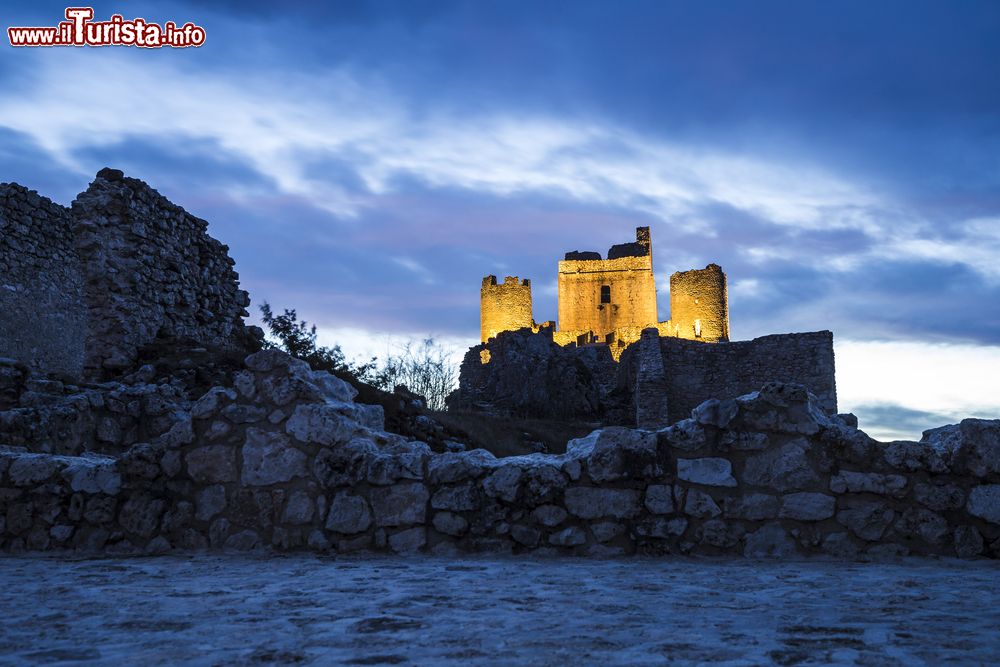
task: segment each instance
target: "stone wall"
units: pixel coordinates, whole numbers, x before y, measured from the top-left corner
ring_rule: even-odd
[[[68,210],[15,184],[0,185],[0,357],[11,357],[41,372],[60,374],[72,379],[101,379],[119,374],[134,365],[139,349],[159,338],[190,339],[210,348],[247,349],[247,334],[242,321],[249,298],[239,285],[227,247],[207,235],[207,223],[176,207],[140,180],[124,177],[120,170],[104,169]]]
[[[711,398],[731,398],[750,392],[771,381],[793,382],[805,385],[817,398],[819,407],[831,415],[837,412],[834,354],[832,333],[828,331],[772,335],[744,341],[709,344],[668,337],[660,338],[668,386],[669,417],[672,423],[686,418],[694,407]]]
[[[636,345],[636,370],[634,384],[635,426],[647,429],[669,425],[668,382],[657,330],[652,328],[643,330],[640,341]]]
[[[118,170],[105,169],[72,204],[85,283],[85,295],[91,323],[86,342],[84,367],[87,376],[98,377],[117,373],[133,365],[139,348],[159,337],[197,340],[207,346],[232,348],[243,335],[242,319],[250,302],[247,293],[239,289],[238,276],[225,246],[207,234],[207,223],[173,204],[140,180],[124,177]]]
[[[534,325],[532,310],[532,300],[530,280],[507,276],[502,283],[498,284],[496,276],[491,275],[483,278],[481,290],[481,341],[485,343],[499,333],[505,331],[514,331],[524,328],[532,329]]]
[[[502,332],[488,343],[472,347],[466,354],[461,365],[459,388],[447,398],[449,409],[484,412],[500,415],[593,421],[606,415],[609,407],[608,394],[615,389],[617,365],[606,346],[594,346],[581,348],[560,346],[553,341],[551,329],[537,333],[526,330]]]
[[[17,184],[0,184],[0,357],[10,357],[23,362],[32,368],[77,378],[83,369],[84,335],[87,324],[87,313],[82,303],[83,280],[75,245],[74,222],[67,209]]]
[[[4,393],[4,378],[11,378],[16,367],[0,359],[0,445],[21,446],[35,452],[63,455],[78,455],[88,452],[120,454],[136,443],[149,441],[168,431],[191,405],[182,389],[167,383],[111,384],[83,387],[32,377],[16,378],[21,386],[11,387]]]
[[[837,412],[836,385],[832,333],[828,331],[766,336],[749,341],[709,343],[659,336],[660,354],[642,353],[642,343],[631,344],[616,363],[608,346],[562,346],[553,341],[553,333],[504,332],[489,342],[469,349],[460,368],[460,384],[447,404],[455,409],[484,411],[497,415],[561,419],[570,418],[591,422],[626,425],[676,422],[686,418],[698,404],[711,398],[732,398],[752,391],[770,381],[801,383],[816,395],[819,406],[831,415]],[[662,372],[654,370],[650,364],[651,359],[662,360]],[[642,332],[643,341],[657,333],[651,327]],[[640,373],[640,358],[646,359],[645,371]]]
[[[1000,421],[969,420],[927,433],[923,442],[877,443],[842,418],[827,418],[802,386],[773,383],[739,399],[703,403],[690,419],[657,431],[609,427],[570,443],[565,456],[536,455],[497,459],[483,450],[433,454],[425,444],[381,431],[382,409],[355,404],[350,386],[275,351],[252,354],[230,387],[211,388],[167,433],[150,443],[137,443],[118,459],[96,455],[69,457],[6,449],[0,452],[0,547],[8,551],[62,549],[129,553],[208,548],[254,549],[263,547],[345,553],[360,550],[433,553],[494,552],[604,556],[639,554],[727,554],[787,558],[818,554],[850,559],[926,554],[968,557],[1000,555]]]

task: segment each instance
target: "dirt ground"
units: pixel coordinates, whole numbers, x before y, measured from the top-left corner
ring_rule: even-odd
[[[769,562],[668,559],[593,560],[506,558],[442,559],[438,558],[202,555],[81,560],[47,557],[5,557],[0,560],[0,665],[41,664],[112,664],[116,665],[345,664],[501,665],[824,664],[895,665],[986,664],[1000,661],[1000,568],[996,562],[909,560],[896,563]]]

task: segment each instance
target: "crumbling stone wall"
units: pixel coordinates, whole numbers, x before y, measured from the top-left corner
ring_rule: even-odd
[[[535,328],[532,312],[531,282],[527,279],[521,280],[515,276],[507,276],[502,283],[498,284],[496,276],[490,275],[483,279],[481,291],[481,341],[485,342],[504,331],[514,331],[524,328],[531,329]]]
[[[232,348],[243,334],[242,316],[248,315],[249,295],[238,287],[238,276],[225,246],[207,234],[207,223],[173,204],[140,180],[124,177],[120,171],[105,168],[71,206],[77,225],[77,240],[85,283],[85,297],[90,315],[90,326],[86,341],[84,367],[87,376],[98,377],[123,371],[134,363],[138,349],[158,337],[189,338],[214,347]]]
[[[0,356],[22,361],[40,372],[62,374],[73,379],[101,379],[119,374],[133,365],[140,348],[160,337],[195,340],[204,346],[226,350],[248,349],[248,336],[242,321],[250,298],[240,287],[227,247],[207,234],[207,223],[178,208],[140,180],[127,178],[118,170],[104,169],[68,210],[16,184],[0,184]]]
[[[641,341],[628,347],[617,363],[606,346],[564,347],[553,342],[551,333],[504,332],[488,343],[470,348],[461,364],[459,387],[447,401],[451,408],[488,412],[492,414],[562,419],[572,418],[605,424],[642,425],[673,423],[688,417],[695,406],[710,398],[732,398],[752,391],[770,381],[793,382],[806,386],[816,396],[820,407],[833,415],[837,410],[836,384],[832,333],[828,331],[766,336],[749,341],[709,343],[657,336],[655,328],[647,328]],[[654,354],[648,342],[658,343],[660,349]],[[662,371],[655,368],[656,362],[662,362]]]
[[[184,392],[175,386],[164,383],[105,384],[81,387],[33,377],[17,378],[21,385],[0,393],[0,445],[23,446],[35,452],[65,455],[78,455],[89,452],[119,454],[138,442],[147,442],[167,432],[191,405]],[[17,367],[0,360],[0,391],[4,385],[4,378],[12,378]],[[7,393],[7,401],[3,400],[2,393]]]
[[[670,422],[675,422],[687,417],[697,405],[711,398],[731,398],[748,393],[771,381],[792,382],[804,385],[817,397],[819,407],[831,415],[837,412],[833,334],[829,331],[771,335],[747,341],[707,344],[677,338],[661,337],[660,342],[668,385],[667,396]]]
[[[449,409],[477,411],[500,415],[593,421],[605,415],[609,402],[606,395],[616,388],[616,365],[607,347],[602,346],[582,347],[564,347],[553,342],[551,329],[536,334],[526,330],[502,332],[488,343],[472,347],[466,354],[461,365],[459,388],[447,398]]]
[[[635,425],[640,428],[655,428],[669,425],[668,383],[660,345],[656,329],[649,328],[642,332],[640,341],[636,345],[636,376],[634,382]]]
[[[62,548],[119,553],[144,553],[193,548],[302,549],[342,553],[363,550],[448,554],[479,551],[600,556],[638,554],[741,554],[751,557],[796,557],[814,554],[853,559],[919,554],[1000,557],[1000,421],[971,420],[928,432],[922,442],[875,443],[846,418],[826,416],[803,386],[773,383],[734,400],[704,402],[688,420],[655,431],[608,427],[571,442],[564,456],[535,455],[497,459],[483,450],[433,454],[425,444],[381,431],[382,409],[355,404],[350,386],[273,350],[249,356],[233,387],[216,387],[207,392],[170,431],[151,443],[138,443],[119,458],[97,456],[67,457],[7,449],[0,451],[0,548],[10,551]]]
[[[87,324],[87,312],[82,302],[83,280],[75,245],[74,222],[67,209],[19,185],[0,183],[0,357],[14,358],[33,368],[77,378],[83,369],[84,335]]]

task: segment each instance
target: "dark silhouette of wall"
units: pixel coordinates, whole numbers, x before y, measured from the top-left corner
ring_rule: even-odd
[[[160,337],[186,339],[222,349],[242,347],[247,335],[242,321],[250,298],[240,287],[227,247],[208,235],[207,223],[168,201],[142,181],[125,177],[119,170],[104,169],[68,209],[16,184],[0,184],[0,357],[11,357],[42,373],[57,373],[76,378],[103,379],[132,367],[139,349]]]
[[[87,311],[82,302],[83,284],[82,272],[75,245],[74,222],[67,209],[17,184],[0,184],[0,357],[14,358],[36,369],[76,378],[82,372]]]

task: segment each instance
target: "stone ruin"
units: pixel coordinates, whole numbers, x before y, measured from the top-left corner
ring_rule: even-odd
[[[501,416],[581,420],[602,425],[664,426],[685,418],[696,405],[709,398],[735,398],[773,380],[802,384],[818,398],[821,408],[832,414],[837,412],[833,335],[828,331],[772,335],[748,341],[730,342],[727,278],[719,265],[671,274],[669,286],[671,319],[659,322],[649,227],[638,227],[635,242],[612,246],[606,259],[596,252],[570,251],[558,265],[558,323],[533,321],[530,280],[509,276],[500,284],[492,274],[483,279],[481,294],[481,344],[469,349],[461,366],[459,387],[448,399],[449,408]]]
[[[207,223],[176,206],[140,180],[125,177],[120,170],[104,169],[68,209],[16,184],[0,184],[0,332],[0,357],[12,357],[47,373],[57,372],[72,380],[97,380],[119,374],[134,365],[140,348],[159,339],[194,340],[202,345],[225,350],[247,350],[249,336],[242,319],[250,302],[247,293],[240,288],[227,247],[207,234]]]
[[[552,320],[539,324],[534,321],[530,280],[508,275],[501,284],[493,274],[483,278],[480,296],[481,342],[486,343],[503,332],[529,329],[536,333],[544,330],[560,345],[605,345],[616,360],[628,346],[638,341],[643,330],[653,327],[663,336],[706,342],[729,341],[729,319],[727,278],[719,265],[711,264],[702,269],[673,273],[669,280],[670,320],[658,321],[657,292],[653,266],[650,227],[637,227],[635,241],[611,246],[605,258],[593,251],[570,251],[558,263],[557,279],[558,301],[558,324]]]
[[[0,363],[0,549],[8,552],[56,550],[127,554],[202,549],[425,552],[443,554],[488,552],[585,555],[678,554],[867,559],[912,554],[1000,558],[1000,421],[970,420],[926,432],[921,442],[876,442],[863,433],[850,415],[837,415],[826,397],[795,383],[762,381],[754,389],[732,398],[696,398],[697,386],[662,392],[655,365],[695,363],[678,339],[665,349],[661,337],[647,334],[636,348],[634,384],[643,406],[662,402],[680,418],[670,426],[640,421],[640,427],[606,426],[568,444],[566,454],[497,458],[483,450],[435,453],[424,440],[387,431],[383,406],[359,403],[357,391],[345,382],[274,349],[237,353],[244,302],[230,268],[215,291],[197,286],[211,269],[172,293],[200,298],[175,313],[140,288],[131,302],[122,284],[155,284],[179,254],[148,254],[149,262],[127,282],[103,282],[115,295],[90,294],[83,304],[115,302],[124,331],[109,347],[137,360],[115,375],[119,362],[86,365],[87,347],[74,348],[68,338],[33,346],[6,309],[3,325],[21,336]],[[146,194],[111,218],[104,236],[120,244],[102,251],[109,257],[132,257],[131,243],[171,249],[170,226],[143,225],[144,217],[169,209]],[[16,282],[42,296],[31,322],[66,322],[100,341],[108,332],[88,324],[89,306],[73,316],[53,287],[79,274],[54,262],[35,282]],[[78,235],[73,223],[55,225],[52,238],[24,231],[45,228],[19,205],[2,208],[1,228],[18,228],[20,253],[33,238],[32,263],[57,254],[44,244],[68,243]],[[581,411],[603,395],[586,377],[588,366],[570,361],[553,386]],[[189,338],[171,364],[144,363],[142,340],[167,326]],[[720,370],[746,365],[733,390],[758,381],[755,344],[718,353]],[[511,337],[528,336],[496,355],[556,355],[571,350],[537,337],[512,332],[496,338],[502,348]],[[97,186],[110,200],[140,183],[107,176]],[[5,285],[25,258],[11,258],[7,241],[0,257]],[[5,186],[48,216],[63,214],[15,186]],[[201,255],[191,254],[176,273],[190,273]],[[574,385],[596,388],[592,395],[572,396]],[[150,313],[150,327],[140,326],[143,311]],[[230,294],[232,305],[209,300]],[[591,346],[572,354],[600,354]],[[213,346],[192,347],[201,336]]]
[[[771,335],[748,341],[708,343],[660,335],[656,329],[649,328],[615,360],[606,345],[564,346],[554,342],[550,331],[504,331],[488,342],[470,348],[461,363],[459,387],[448,398],[448,408],[501,416],[582,421],[598,425],[665,426],[686,418],[694,407],[711,398],[734,398],[760,388],[766,382],[777,381],[801,384],[814,394],[818,406],[828,414],[837,414],[833,337],[830,331]]]
[[[354,390],[346,383],[273,349],[249,355],[229,385],[212,388],[196,401],[171,412],[169,431],[114,455],[86,451],[74,456],[39,452],[28,446],[0,448],[0,547],[8,551],[62,549],[130,554],[206,548],[308,550],[342,553],[364,550],[445,554],[488,552],[612,556],[636,554],[741,554],[752,557],[828,556],[855,559],[905,555],[1000,556],[1000,421],[968,420],[928,432],[921,442],[877,443],[856,428],[850,417],[826,415],[803,386],[775,383],[731,401],[706,400],[688,419],[658,430],[607,427],[568,444],[567,454],[497,458],[483,450],[434,454],[425,443],[383,431],[382,408],[354,403]],[[151,392],[136,402],[144,407],[158,400]]]

